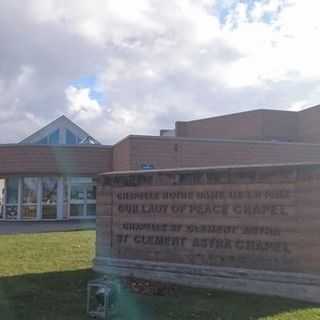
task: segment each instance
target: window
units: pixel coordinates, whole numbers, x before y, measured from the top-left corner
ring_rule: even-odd
[[[6,180],[6,192],[5,190],[6,196],[6,200],[5,215],[7,219],[17,219],[18,217],[18,203],[19,183],[19,178],[17,177],[11,177],[7,179]]]
[[[96,216],[96,204],[87,204],[87,216]]]
[[[71,200],[84,200],[84,191],[85,193],[84,186],[82,185],[72,185],[71,188]]]
[[[5,185],[5,181],[4,179],[0,179],[0,219],[3,219],[4,217],[4,199]]]
[[[7,219],[11,220],[10,219],[14,220],[18,218],[18,206],[16,205],[6,205],[6,210],[5,214],[6,218]]]
[[[96,186],[92,184],[90,185],[88,185],[86,189],[87,193],[87,200],[94,200],[95,202],[96,198]]]
[[[71,184],[70,204],[70,216],[73,217],[79,217],[84,216],[85,212],[84,213],[85,199],[85,185],[81,184]]]
[[[21,215],[22,219],[35,219],[37,216],[37,211],[38,185],[38,181],[39,179],[35,177],[25,177],[23,178],[22,187],[22,208]]]
[[[70,130],[66,129],[66,144],[71,145],[77,144],[78,142],[78,137],[73,134]]]
[[[36,144],[48,144],[48,137],[45,137],[36,142]]]
[[[79,204],[71,203],[70,206],[70,216],[73,217],[83,217],[84,215],[84,204]]]
[[[49,142],[47,143],[52,144],[59,144],[59,140],[60,132],[58,128],[57,130],[56,130],[52,133],[50,134],[48,138],[49,140]]]
[[[59,144],[60,140],[60,131],[61,130],[57,129],[56,130],[47,136],[46,136],[35,142],[35,144],[41,144],[45,145],[50,144]]]
[[[45,219],[56,219],[57,217],[57,199],[58,179],[55,177],[45,177],[43,178],[42,179],[42,218]]]
[[[93,179],[90,177],[71,177],[71,183],[74,184],[89,184],[93,183]]]
[[[26,177],[24,178],[23,179],[23,203],[36,203],[37,201],[37,195],[38,183],[38,179],[34,177]]]
[[[86,215],[89,216],[95,216],[96,214],[96,185],[92,184],[90,184],[86,186]]]
[[[9,204],[17,204],[18,202],[18,192],[19,178],[17,177],[10,177],[12,178],[8,178],[6,182],[6,203]]]
[[[92,178],[86,177],[72,177],[70,180],[70,217],[87,217],[96,215],[96,187],[94,183]]]
[[[68,180],[65,176],[63,179],[63,218],[68,218],[69,204],[69,187]]]
[[[97,141],[92,138],[93,137],[87,136],[87,137],[83,139],[78,143],[83,144],[97,144]]]

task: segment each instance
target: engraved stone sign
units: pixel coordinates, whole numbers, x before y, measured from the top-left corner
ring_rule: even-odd
[[[168,281],[196,286],[231,289],[232,290],[279,295],[320,302],[320,187],[320,165],[280,165],[274,166],[164,170],[144,172],[132,172],[102,175],[98,180],[97,253],[95,264],[95,270],[123,275],[134,275],[138,277]]]

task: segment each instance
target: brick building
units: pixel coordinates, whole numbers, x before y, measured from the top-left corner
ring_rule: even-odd
[[[18,220],[50,220],[94,218],[96,210],[95,197],[95,178],[99,173],[115,171],[202,167],[226,165],[295,163],[308,162],[320,162],[320,105],[300,111],[257,110],[185,122],[177,121],[174,129],[160,130],[160,136],[143,136],[131,135],[112,146],[102,145],[82,129],[63,116],[36,132],[19,143],[0,146],[0,157],[1,219]]]

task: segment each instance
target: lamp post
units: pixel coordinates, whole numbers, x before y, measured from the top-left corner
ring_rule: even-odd
[[[101,319],[105,320],[108,319],[108,315],[109,313],[116,303],[120,292],[120,285],[111,280],[104,278],[93,280],[88,283],[87,292],[87,312],[90,317],[97,319]]]

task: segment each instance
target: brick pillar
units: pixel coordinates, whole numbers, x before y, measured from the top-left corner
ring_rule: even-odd
[[[104,178],[99,178],[97,181],[97,195],[96,200],[97,208],[97,212],[96,223],[97,227],[96,252],[96,256],[99,257],[99,256],[110,257],[112,245],[112,187],[108,186],[104,184]]]

